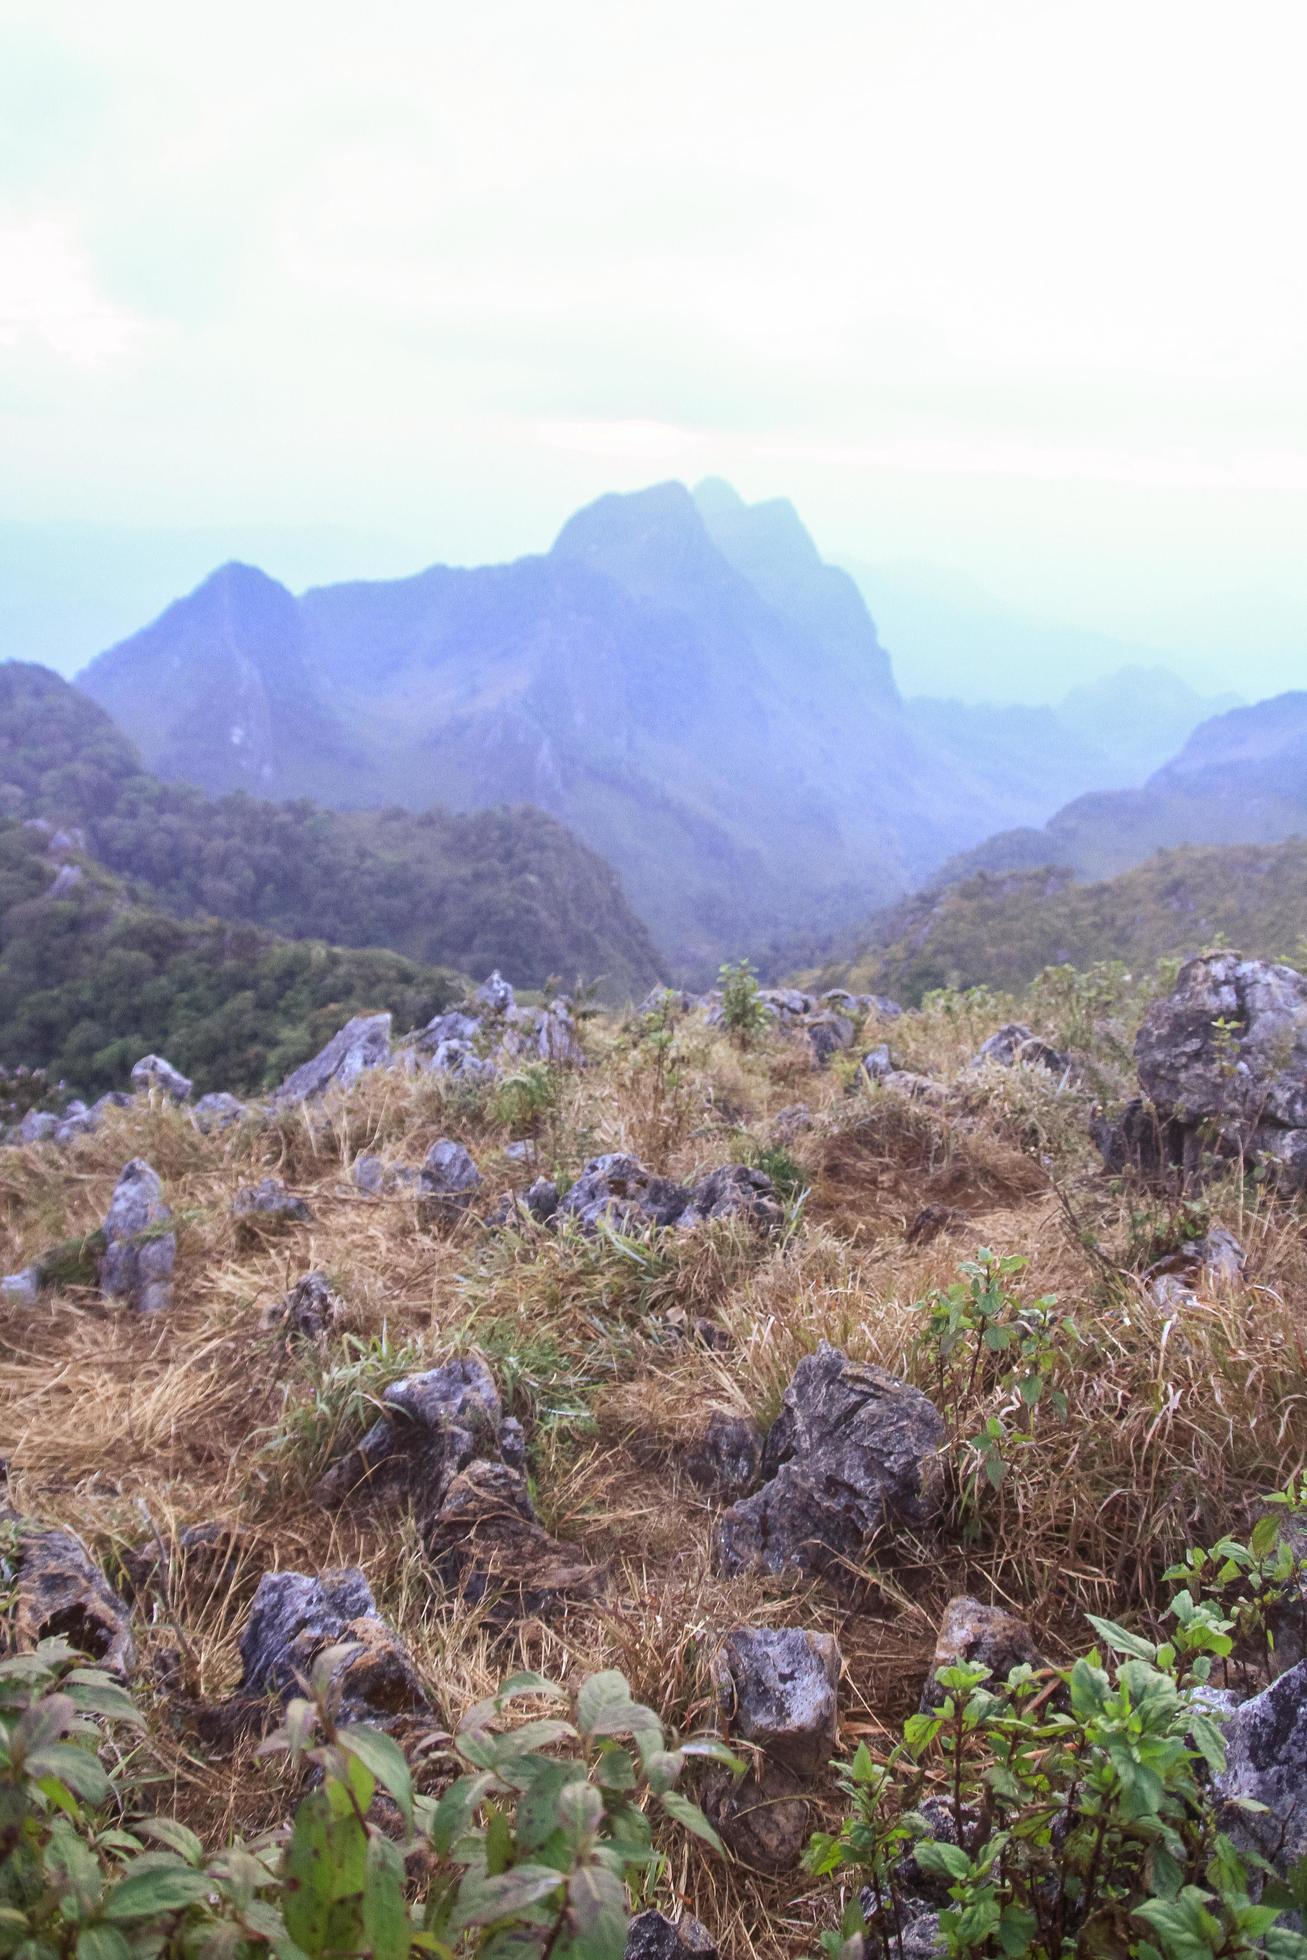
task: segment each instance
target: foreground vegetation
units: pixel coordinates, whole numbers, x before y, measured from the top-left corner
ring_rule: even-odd
[[[342,1097],[204,1138],[183,1109],[138,1101],[60,1154],[35,1146],[0,1159],[0,1224],[13,1266],[96,1230],[124,1161],[146,1155],[162,1178],[179,1235],[173,1310],[145,1321],[70,1280],[31,1309],[0,1308],[0,1410],[20,1510],[79,1531],[114,1577],[143,1545],[154,1555],[136,1589],[138,1729],[120,1701],[76,1709],[120,1738],[44,1739],[110,1765],[112,1788],[64,1755],[29,1802],[36,1926],[23,1960],[181,1951],[375,1952],[617,1953],[625,1930],[614,1879],[640,1904],[691,1908],[731,1959],[838,1949],[860,1887],[890,1901],[921,1802],[996,1803],[997,1826],[936,1846],[942,1934],[954,1953],[1139,1953],[1146,1960],[1298,1950],[1252,1862],[1221,1842],[1203,1780],[1220,1736],[1176,1699],[1197,1679],[1266,1673],[1264,1493],[1299,1495],[1307,1450],[1307,1365],[1300,1336],[1307,1244],[1303,1206],[1232,1170],[1197,1191],[1106,1177],[1087,1135],[1092,1109],[1132,1091],[1131,1039],[1158,977],[1105,968],[1045,974],[1025,996],[939,993],[897,1022],[865,1018],[856,1045],[818,1069],[806,1041],[758,1019],[736,971],[729,1028],[668,1009],[638,1023],[593,1017],[582,1071],[532,1064],[494,1082],[375,1072]],[[690,1452],[711,1409],[770,1423],[797,1363],[824,1339],[931,1395],[947,1430],[939,1523],[875,1538],[852,1568],[821,1580],[720,1570],[712,1549],[721,1502],[690,1475]],[[320,1502],[316,1485],[399,1375],[469,1352],[483,1355],[525,1437],[531,1489],[547,1530],[608,1577],[595,1595],[509,1622],[436,1576],[406,1510]],[[666,1794],[701,1795],[696,1759],[662,1764],[651,1724],[691,1739],[722,1726],[710,1665],[724,1634],[741,1623],[833,1633],[842,1653],[839,1759],[805,1799],[815,1841],[804,1869],[772,1878],[724,1856]],[[361,1739],[320,1678],[274,1739],[213,1740],[258,1574],[359,1564],[431,1695],[432,1721],[406,1748]],[[729,1161],[764,1167],[784,1205],[772,1232],[727,1219],[685,1231],[599,1231],[478,1222],[526,1178],[513,1141],[564,1187],[598,1151],[628,1150],[678,1180]],[[973,1667],[940,1671],[926,1717],[917,1711],[945,1602],[965,1592],[1027,1620],[1053,1672],[1026,1669],[1007,1696]],[[468,1145],[485,1179],[474,1214],[434,1220],[408,1195],[364,1199],[350,1175],[364,1152],[413,1168],[442,1136]],[[1239,1237],[1246,1275],[1178,1299],[1152,1282],[1154,1265],[1217,1222]],[[985,1036],[1018,1015],[1073,1060],[1069,1070],[967,1066]],[[0,1710],[103,1689],[53,1651],[0,1677]],[[276,1304],[307,1268],[325,1273],[341,1311],[321,1341],[292,1340]],[[231,1218],[235,1190],[274,1172],[308,1201],[305,1222],[253,1230]],[[881,1039],[932,1094],[874,1086],[857,1058]],[[181,1546],[187,1526],[224,1524],[236,1550],[219,1577]],[[564,1769],[545,1808],[525,1811],[520,1762],[535,1755]],[[282,1890],[319,1842],[336,1845],[339,1883]],[[1050,1837],[1047,1795],[1078,1775],[1074,1831]],[[1118,1772],[1136,1758],[1157,1773],[1145,1812]],[[497,1777],[459,1810],[460,1769]],[[597,1727],[594,1680],[617,1709]]]

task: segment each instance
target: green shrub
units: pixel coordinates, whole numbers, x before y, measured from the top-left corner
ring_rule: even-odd
[[[743,959],[736,964],[725,963],[719,968],[718,983],[721,993],[721,1022],[733,1042],[743,1050],[768,1026],[769,1017],[749,960]]]

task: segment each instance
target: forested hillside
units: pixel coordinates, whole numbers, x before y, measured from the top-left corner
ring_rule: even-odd
[[[240,793],[214,799],[183,783],[163,783],[143,771],[131,743],[88,697],[40,667],[10,662],[0,667],[0,812],[13,816],[38,815],[83,827],[90,852],[113,872],[141,882],[160,905],[182,917],[211,914],[255,923],[289,937],[316,937],[353,947],[386,946],[424,964],[442,964],[479,974],[501,965],[533,985],[551,977],[600,979],[615,999],[644,988],[660,974],[659,958],[609,867],[557,821],[527,807],[457,815],[440,810],[332,812],[305,801],[277,805]]]

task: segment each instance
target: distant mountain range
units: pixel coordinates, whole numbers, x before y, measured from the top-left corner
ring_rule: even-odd
[[[1007,712],[901,701],[884,647],[853,579],[823,561],[790,503],[746,505],[727,484],[711,480],[692,492],[676,482],[599,500],[571,518],[547,554],[471,570],[436,566],[411,578],[313,588],[299,598],[252,567],[230,564],[86,669],[79,683],[131,735],[152,771],[217,793],[243,788],[268,798],[303,797],[341,808],[445,806],[459,812],[524,800],[554,814],[615,866],[634,905],[677,970],[702,976],[721,958],[791,930],[829,928],[918,884],[942,860],[997,830],[1042,821],[1071,790],[1123,778],[1094,738],[1051,709]]]

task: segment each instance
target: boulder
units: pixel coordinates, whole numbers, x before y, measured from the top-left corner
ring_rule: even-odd
[[[1143,1276],[1147,1291],[1162,1306],[1196,1304],[1200,1293],[1219,1294],[1239,1284],[1244,1277],[1245,1255],[1237,1239],[1225,1227],[1215,1226],[1200,1239],[1186,1241],[1174,1252],[1155,1262]]]
[[[685,1187],[650,1172],[636,1157],[625,1153],[610,1153],[590,1160],[558,1205],[559,1220],[573,1219],[585,1231],[607,1226],[624,1233],[650,1225],[670,1225],[678,1220],[688,1201]]]
[[[234,1219],[248,1226],[275,1225],[306,1222],[312,1218],[311,1209],[303,1198],[291,1192],[280,1178],[269,1176],[252,1185],[239,1188],[232,1202],[231,1212]]]
[[[170,1064],[165,1058],[149,1053],[135,1063],[130,1073],[130,1081],[134,1091],[157,1092],[166,1099],[179,1103],[190,1099],[193,1083]]]
[[[260,1581],[239,1646],[244,1670],[242,1686],[246,1694],[291,1697],[308,1675],[318,1654],[326,1647],[347,1643],[355,1650],[343,1659],[336,1676],[342,1692],[342,1712],[352,1720],[423,1712],[430,1704],[407,1650],[379,1615],[363,1574],[355,1567],[312,1576],[288,1571],[266,1572]]]
[[[1198,957],[1182,968],[1173,992],[1150,1007],[1136,1036],[1135,1055],[1141,1085],[1163,1124],[1180,1128],[1180,1161],[1185,1169],[1197,1169],[1207,1149],[1262,1162],[1291,1190],[1307,1189],[1307,978],[1290,967],[1219,951]]]
[[[429,1071],[447,1076],[457,1081],[471,1083],[493,1080],[498,1072],[493,1061],[480,1056],[469,1041],[451,1037],[439,1042],[432,1053],[428,1066]]]
[[[481,1175],[471,1155],[464,1145],[452,1139],[444,1138],[436,1142],[427,1153],[420,1175],[419,1190],[425,1214],[441,1220],[453,1223],[466,1212],[482,1183]]]
[[[963,1594],[952,1599],[946,1607],[939,1626],[931,1667],[920,1698],[921,1711],[929,1712],[940,1696],[936,1684],[939,1670],[964,1662],[984,1666],[990,1671],[989,1687],[996,1689],[1003,1685],[1012,1669],[1025,1663],[1036,1669],[1047,1665],[1027,1625],[1016,1616]]]
[[[550,1224],[558,1211],[559,1195],[557,1184],[546,1177],[537,1177],[525,1190],[504,1195],[486,1216],[484,1222],[487,1228],[496,1229],[511,1225],[521,1227]]]
[[[704,1430],[687,1445],[683,1458],[686,1472],[694,1483],[705,1489],[732,1500],[748,1493],[756,1484],[761,1468],[763,1437],[759,1426],[750,1418],[722,1409],[712,1410]]]
[[[812,1015],[806,1022],[806,1030],[814,1061],[818,1067],[825,1067],[836,1053],[851,1047],[855,1032],[855,1022],[847,1016],[830,1010]]]
[[[685,990],[672,987],[659,986],[652,988],[635,1011],[638,1018],[647,1019],[653,1017],[671,1019],[680,1018],[688,1014],[694,1005],[694,997]]]
[[[487,1014],[501,1017],[508,1014],[515,1007],[515,994],[513,988],[496,969],[488,977],[475,991],[473,998],[475,1004]]]
[[[946,1425],[926,1395],[875,1366],[855,1362],[825,1342],[799,1363],[763,1450],[764,1487],[731,1507],[720,1520],[717,1549],[720,1568],[728,1573],[757,1569],[822,1574],[860,1563],[872,1538],[888,1525],[920,1529],[935,1517],[943,1490],[938,1454],[946,1440]]]
[[[329,1089],[349,1086],[367,1070],[388,1065],[391,1059],[391,1014],[381,1013],[353,1017],[318,1054],[288,1075],[272,1096],[273,1106],[293,1105],[318,1097]]]
[[[718,1949],[704,1926],[695,1918],[685,1913],[676,1923],[657,1910],[647,1909],[635,1915],[628,1926],[624,1960],[718,1960]]]
[[[282,1300],[276,1314],[276,1320],[288,1335],[316,1342],[322,1339],[337,1326],[344,1312],[344,1304],[333,1291],[326,1276],[319,1271],[313,1270],[303,1275]]]
[[[449,1589],[484,1607],[490,1624],[503,1627],[524,1616],[546,1616],[569,1600],[591,1597],[602,1589],[602,1570],[579,1557],[575,1549],[552,1538],[536,1519],[523,1469],[509,1462],[478,1458],[454,1475],[439,1509],[424,1531],[424,1548],[435,1573]]]
[[[888,1080],[895,1072],[895,1066],[888,1043],[881,1043],[870,1049],[863,1056],[861,1066],[863,1071],[871,1082],[882,1082]]]
[[[247,1105],[228,1092],[211,1092],[198,1099],[193,1108],[193,1117],[198,1128],[206,1134],[228,1128],[241,1120],[247,1114]]]
[[[437,1510],[455,1473],[479,1455],[521,1457],[520,1428],[505,1422],[498,1390],[487,1366],[478,1357],[462,1357],[390,1384],[381,1394],[382,1413],[355,1447],[331,1466],[319,1485],[318,1496],[331,1505],[366,1487],[370,1496],[407,1495],[421,1513]]]
[[[784,1027],[806,1018],[815,1011],[816,1003],[813,997],[796,989],[768,988],[759,990],[759,998],[766,1011]]]
[[[176,1234],[165,1229],[172,1214],[163,1200],[161,1180],[145,1159],[131,1159],[121,1174],[103,1225],[104,1249],[98,1264],[99,1285],[107,1298],[121,1300],[144,1314],[166,1310],[172,1303],[172,1278],[176,1255]]]
[[[446,1040],[452,1040],[471,1045],[481,1031],[483,1019],[460,1010],[452,1010],[436,1016],[427,1024],[418,1037],[418,1045],[433,1052]]]
[[[696,1180],[688,1189],[685,1205],[673,1222],[680,1228],[688,1228],[710,1220],[739,1218],[758,1228],[771,1228],[782,1222],[783,1214],[770,1177],[760,1170],[741,1164],[732,1164],[717,1168]]]
[[[585,1059],[569,1004],[561,999],[555,999],[539,1012],[535,1032],[534,1048],[542,1061],[559,1067],[582,1067]]]
[[[365,1154],[356,1159],[351,1172],[351,1180],[356,1189],[369,1196],[392,1195],[416,1192],[422,1190],[422,1172],[407,1166],[388,1164],[379,1156]]]
[[[1005,1025],[986,1038],[968,1066],[974,1068],[993,1063],[1003,1067],[1039,1067],[1058,1075],[1064,1074],[1069,1066],[1068,1058],[1035,1035],[1026,1024],[1012,1023]]]
[[[786,1145],[813,1128],[813,1118],[810,1108],[805,1102],[787,1106],[778,1112],[772,1122],[772,1136],[779,1144]]]
[[[714,1774],[705,1789],[705,1807],[730,1850],[752,1868],[772,1874],[791,1869],[798,1861],[812,1829],[808,1785],[823,1773],[835,1747],[840,1656],[833,1637],[800,1630],[741,1626],[728,1635],[711,1668],[721,1716],[729,1732],[752,1748],[751,1766],[742,1780]]]
[[[37,1304],[41,1284],[39,1267],[31,1265],[15,1273],[0,1277],[0,1305],[25,1309],[33,1307]]]
[[[26,1111],[17,1127],[17,1141],[23,1145],[46,1142],[54,1140],[60,1120],[54,1113],[35,1109]]]
[[[1236,1841],[1249,1846],[1271,1862],[1282,1877],[1288,1878],[1296,1862],[1307,1854],[1307,1661],[1302,1661],[1281,1675],[1262,1692],[1240,1705],[1225,1724],[1226,1768],[1215,1780],[1216,1793],[1230,1806],[1226,1826]],[[1239,1799],[1250,1800],[1265,1807],[1262,1813],[1239,1809]]]
[[[875,994],[868,996],[867,1007],[882,1020],[895,1020],[902,1017],[905,1009],[891,997]]]
[[[1105,1171],[1117,1177],[1130,1169],[1149,1176],[1184,1163],[1186,1142],[1184,1126],[1177,1121],[1162,1118],[1141,1096],[1130,1099],[1114,1116],[1097,1109],[1090,1120],[1090,1135],[1103,1160]]]
[[[20,1650],[34,1648],[44,1637],[61,1636],[94,1664],[119,1675],[129,1674],[135,1661],[128,1609],[75,1534],[60,1530],[29,1530],[19,1524],[12,1610],[13,1641]]]

